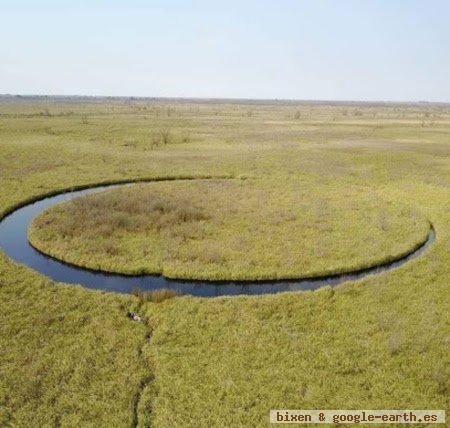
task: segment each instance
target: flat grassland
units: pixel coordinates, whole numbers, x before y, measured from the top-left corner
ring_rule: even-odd
[[[0,216],[27,200],[76,186],[126,180],[171,177],[234,177],[206,185],[202,182],[151,183],[94,196],[105,207],[115,199],[119,215],[132,200],[137,208],[125,219],[108,220],[104,225],[120,231],[108,252],[101,240],[93,246],[88,227],[79,243],[69,232],[85,223],[97,227],[100,217],[92,214],[92,201],[53,208],[41,217],[40,245],[49,237],[47,251],[63,251],[78,260],[92,248],[91,258],[103,268],[156,270],[174,276],[235,277],[306,274],[355,266],[392,256],[423,239],[429,220],[436,230],[436,241],[424,254],[397,269],[337,287],[311,292],[248,297],[196,298],[185,296],[154,303],[144,296],[116,295],[56,283],[0,255],[0,426],[265,426],[270,408],[426,408],[449,409],[450,381],[448,358],[449,335],[450,221],[450,106],[437,104],[397,105],[134,100],[38,99],[2,98],[0,104]],[[146,222],[147,210],[139,211],[139,194],[173,208],[166,215],[155,214],[156,229]],[[164,260],[144,256],[143,249],[129,244],[132,233],[138,242],[142,230],[163,248]],[[144,315],[147,323],[132,323],[125,315],[129,309]],[[264,242],[271,230],[274,252],[264,253]],[[79,247],[62,247],[61,233],[67,233],[68,242]],[[247,216],[256,224],[255,230],[238,220]],[[196,221],[178,221],[186,210]],[[236,249],[249,253],[248,261],[236,256]],[[55,224],[45,223],[45,216],[55,216]],[[342,212],[353,212],[354,217],[344,218]]]

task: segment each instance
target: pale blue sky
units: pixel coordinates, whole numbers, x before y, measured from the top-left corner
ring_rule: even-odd
[[[307,99],[416,101],[421,100],[450,102],[450,0],[321,0],[189,1],[97,0],[72,2],[61,0],[0,0],[0,93],[200,97],[274,98]]]

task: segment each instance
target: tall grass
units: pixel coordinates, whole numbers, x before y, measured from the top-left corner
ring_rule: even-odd
[[[339,258],[335,248],[334,193],[344,208],[336,219],[358,213],[372,224],[366,245],[354,256],[369,259],[367,248],[386,241],[385,253],[406,238],[397,231],[396,219],[414,222],[412,214],[397,212],[400,205],[413,207],[434,225],[438,240],[420,257],[397,269],[331,290],[327,288],[314,292],[214,299],[174,298],[159,304],[140,302],[137,297],[91,291],[72,285],[56,284],[0,255],[0,426],[130,426],[136,421],[142,426],[265,426],[269,408],[449,408],[448,342],[450,209],[449,160],[450,107],[446,105],[340,105],[233,102],[224,103],[103,100],[18,100],[0,102],[0,216],[33,197],[73,187],[117,180],[171,176],[230,175],[275,183],[262,195],[244,179],[237,188],[205,194],[205,201],[220,197],[223,205],[252,196],[243,206],[258,207],[259,219],[240,212],[234,230],[247,230],[227,241],[248,260],[248,245],[259,235],[263,254],[272,252],[273,243],[257,231],[264,221],[285,226],[298,206],[312,207],[310,220],[297,234],[280,235],[287,254],[309,257],[307,249],[299,255],[298,242],[314,229],[319,237],[333,236],[319,245],[328,267]],[[159,242],[139,229],[141,221],[138,215],[131,225],[114,218],[124,237],[119,246],[80,235],[79,248],[88,241],[97,254],[126,258],[125,268],[141,253],[147,263]],[[173,252],[180,248],[180,242],[216,240],[220,222],[208,231],[202,225],[217,219],[213,203],[205,209],[194,204],[209,219],[173,223]],[[194,260],[214,266],[228,259],[225,246],[211,241],[210,252],[188,249],[181,255],[189,267]],[[260,200],[280,199],[282,185],[295,187],[294,198],[280,209],[265,210]],[[169,128],[173,142],[150,149],[152,133]],[[144,323],[131,323],[125,313],[139,310],[153,328],[151,338]],[[191,205],[202,195],[201,188],[184,192]],[[332,205],[315,204],[315,190]],[[181,135],[191,133],[191,144],[181,144]],[[361,201],[373,198],[372,209],[365,209]],[[293,121],[296,111],[301,111],[302,120]],[[343,236],[347,251],[354,245]],[[353,116],[354,107],[360,109],[364,115]],[[167,117],[168,104],[177,111]],[[82,124],[82,114],[88,115],[89,124]],[[384,203],[374,209],[378,196]],[[254,111],[250,117],[245,114],[246,107]],[[163,189],[166,201],[170,186]],[[160,260],[152,267],[161,270]],[[379,214],[385,210],[387,223]]]
[[[146,302],[159,303],[172,298],[177,297],[181,295],[178,291],[170,289],[162,289],[147,291],[149,290],[143,290],[138,288],[134,288],[132,292],[133,295],[137,297],[141,305]]]

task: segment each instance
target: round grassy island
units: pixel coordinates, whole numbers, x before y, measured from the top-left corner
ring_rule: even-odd
[[[408,252],[426,239],[429,229],[428,221],[415,210],[401,204],[383,201],[376,193],[363,188],[349,187],[342,189],[299,181],[255,180],[221,180],[172,181],[136,184],[108,190],[51,207],[36,217],[29,230],[29,241],[38,250],[53,257],[78,266],[97,270],[127,274],[161,274],[169,278],[209,280],[264,280],[314,277],[357,270],[393,260]]]

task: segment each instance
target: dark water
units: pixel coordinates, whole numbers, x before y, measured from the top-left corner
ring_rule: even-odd
[[[248,294],[246,295],[273,293],[289,291],[312,290],[328,285],[333,286],[345,281],[359,279],[368,275],[386,271],[395,268],[420,255],[435,240],[435,234],[432,227],[426,242],[408,255],[393,262],[352,273],[311,279],[253,282],[218,282],[173,280],[154,275],[128,276],[117,274],[100,273],[72,266],[44,255],[39,252],[29,245],[27,238],[27,231],[31,220],[43,210],[55,204],[73,199],[77,197],[101,191],[107,188],[117,187],[119,185],[111,185],[64,193],[43,199],[20,208],[10,214],[0,222],[0,249],[6,253],[10,258],[31,268],[56,281],[68,283],[80,284],[88,288],[105,290],[126,293],[137,287],[143,290],[153,290],[163,288],[173,289],[185,294],[208,297],[216,296]]]

